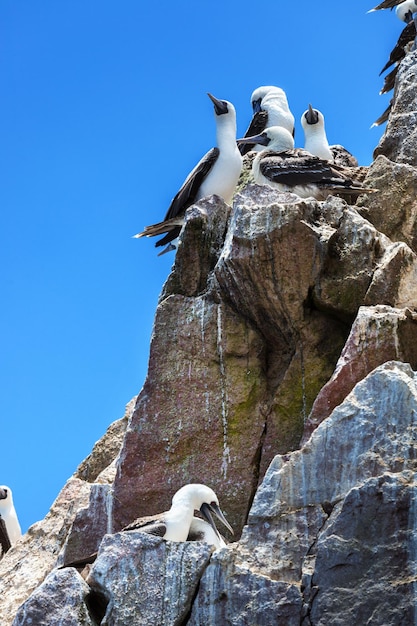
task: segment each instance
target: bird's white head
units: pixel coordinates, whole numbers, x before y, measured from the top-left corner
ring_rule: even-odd
[[[302,114],[301,119],[301,124],[305,132],[309,132],[312,127],[320,128],[324,128],[324,116],[319,110],[315,109],[309,103],[309,108]]]
[[[284,91],[280,88],[275,86],[261,86],[254,90],[251,96],[251,105],[254,113],[258,112],[262,109],[266,99],[268,98],[281,100],[286,103],[287,101],[286,95]]]
[[[266,149],[278,152],[294,149],[294,140],[292,134],[284,128],[280,126],[271,126],[260,134],[255,136],[238,139],[238,144],[249,144],[256,145],[254,144],[265,146]]]
[[[215,97],[210,93],[207,94],[213,103],[216,117],[224,116],[231,116],[235,118],[236,114],[234,106],[229,102],[225,100],[220,100]]]
[[[233,533],[233,529],[227,521],[220,509],[218,499],[214,491],[209,487],[203,484],[188,484],[179,489],[174,495],[172,499],[172,503],[173,507],[180,505],[191,507],[195,510],[199,510],[216,532],[218,532],[210,513],[214,513],[221,522]]]
[[[396,14],[399,19],[404,22],[409,23],[413,18],[413,13],[417,12],[417,0],[406,0],[399,4],[396,8]]]
[[[186,501],[192,505],[195,510],[199,510],[203,503],[209,503],[213,502],[218,505],[219,504],[218,499],[214,491],[209,487],[203,484],[192,483],[194,484],[188,484],[180,488],[174,495],[172,499],[172,504],[182,501]]]
[[[0,487],[0,514],[9,510],[13,505],[12,491],[11,490],[8,486],[2,485]]]

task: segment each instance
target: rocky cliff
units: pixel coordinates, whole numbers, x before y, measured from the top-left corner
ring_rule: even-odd
[[[417,142],[416,51],[400,64],[391,118],[364,181],[377,192],[361,196],[355,207],[335,197],[320,203],[247,183],[240,186],[231,211],[219,198],[209,197],[190,208],[174,266],[162,291],[155,318],[147,379],[138,397],[128,405],[126,416],[113,425],[64,487],[45,519],[34,525],[0,562],[2,589],[0,623],[6,625],[154,625],[317,626],[365,624],[376,626],[417,624],[417,487],[415,477],[417,461],[417,309]],[[173,492],[187,482],[203,482],[213,487],[236,534],[229,546],[213,553],[207,544],[198,542],[172,543],[136,532],[120,533],[120,529],[137,516],[168,509]],[[58,566],[99,549],[98,557],[84,580],[75,569]]]

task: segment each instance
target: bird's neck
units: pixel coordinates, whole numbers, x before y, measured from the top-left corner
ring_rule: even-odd
[[[236,121],[228,115],[224,115],[218,117],[217,121],[216,134],[217,146],[220,150],[220,151],[224,150],[233,149],[236,147]]]
[[[180,501],[173,504],[167,514],[166,521],[167,530],[163,538],[176,541],[186,541],[194,514],[194,508],[189,502]]]

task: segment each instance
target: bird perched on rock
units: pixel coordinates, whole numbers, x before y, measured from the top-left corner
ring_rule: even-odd
[[[254,90],[251,97],[251,103],[253,111],[253,117],[249,126],[245,134],[245,138],[259,134],[267,128],[273,126],[280,126],[284,128],[294,135],[294,117],[289,108],[287,97],[283,89],[273,86],[261,86]],[[257,151],[262,150],[262,146],[253,146],[241,144],[239,147],[242,156],[251,150]]]
[[[151,516],[139,518],[127,526],[122,530],[141,530],[148,533],[160,536],[170,541],[187,541],[194,518],[194,511],[198,509],[219,539],[219,534],[213,518],[213,514],[233,533],[232,529],[220,509],[217,496],[212,489],[202,484],[187,484],[180,489],[173,495],[171,508],[163,513]],[[205,528],[197,524],[198,528],[194,527],[193,532],[197,533]]]
[[[265,184],[284,192],[292,192],[304,198],[311,197],[322,200],[332,193],[343,196],[357,196],[363,193],[373,191],[362,187],[360,182],[353,180],[347,173],[347,169],[311,154],[305,150],[294,149],[294,143],[291,133],[280,127],[270,127],[259,135],[249,138],[238,139],[238,143],[257,143],[267,147],[255,157],[252,166],[252,171],[255,181],[259,184]]]
[[[11,489],[4,485],[0,487],[0,544],[4,555],[10,548],[22,535],[20,526],[14,506]]]
[[[175,241],[178,236],[184,223],[185,210],[201,198],[216,194],[223,198],[227,204],[231,204],[236,185],[242,168],[242,158],[236,144],[236,114],[234,106],[226,100],[219,100],[209,93],[209,98],[213,101],[215,115],[216,127],[217,147],[212,148],[199,162],[188,176],[180,189],[173,199],[163,221],[146,227],[142,232],[134,235],[135,238],[156,236],[166,233],[164,237],[156,242],[156,246],[167,246],[160,254],[176,249]]]
[[[233,535],[233,530],[220,509],[218,499],[214,491],[204,484],[189,484],[182,487],[173,495],[171,508],[167,511],[159,514],[139,518],[123,528],[121,532],[137,530],[173,541],[204,541],[218,549],[226,545],[216,526],[213,517],[213,513],[226,527]],[[81,570],[87,565],[92,564],[97,557],[97,552],[83,558],[66,563],[60,567],[75,567]],[[200,512],[205,519],[198,518],[193,515],[196,510]]]
[[[324,115],[318,110],[312,108],[310,103],[308,108],[301,117],[301,124],[303,128],[305,138],[304,149],[308,151],[311,154],[330,161],[333,161],[333,155],[330,149],[325,129]]]

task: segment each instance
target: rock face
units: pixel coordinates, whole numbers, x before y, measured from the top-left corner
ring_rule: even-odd
[[[189,208],[174,266],[164,286],[156,312],[147,377],[142,390],[123,418],[113,425],[62,490],[47,517],[33,527],[1,560],[0,624],[10,626],[54,624],[163,625],[308,626],[371,624],[376,626],[416,624],[416,551],[417,380],[413,370],[417,367],[416,147],[417,91],[415,77],[417,53],[413,52],[401,63],[390,121],[364,181],[377,192],[361,196],[355,207],[334,196],[323,203],[251,184],[250,177],[242,178],[232,209],[213,196]],[[217,492],[224,512],[236,531],[233,544],[213,553],[205,543],[173,543],[134,532],[117,532],[136,517],[168,509],[174,491],[188,482],[206,482]],[[98,550],[98,556],[84,580],[74,568],[57,568]]]
[[[417,155],[416,151],[417,139],[417,93],[415,87],[417,79],[417,51],[415,50],[407,55],[401,63],[398,72],[395,85],[395,89],[392,107],[388,122],[386,131],[374,153],[375,157],[381,154],[385,156],[391,161],[398,163],[404,163],[417,167]]]

